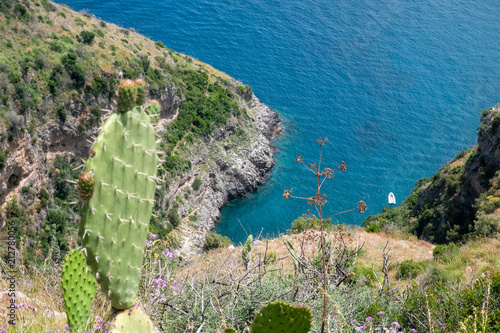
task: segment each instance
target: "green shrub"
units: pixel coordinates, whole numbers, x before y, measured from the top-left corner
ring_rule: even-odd
[[[495,113],[493,119],[491,127],[492,127],[492,131],[494,134],[500,125],[500,112],[496,112],[498,113]]]
[[[26,7],[18,3],[14,5],[14,12],[20,19],[21,20],[25,22],[28,22],[30,18],[30,16],[27,11]]]
[[[48,0],[41,0],[41,3],[44,8],[47,12],[57,11],[57,7],[54,5]]]
[[[104,32],[100,29],[96,29],[95,34],[96,32],[96,35],[102,38],[102,37],[106,37],[105,36]]]
[[[14,226],[16,242],[19,245],[20,237],[24,235],[24,231],[29,221],[25,207],[25,203],[21,200],[18,205],[17,199],[14,195],[8,202],[5,210],[6,216],[6,225],[10,226]]]
[[[293,231],[297,233],[299,233],[309,229],[319,229],[321,224],[321,220],[314,215],[307,216],[305,215],[298,218],[293,221],[291,226]],[[330,223],[332,219],[327,219],[325,220],[324,221],[324,229],[327,230],[334,228],[332,227],[334,226]]]
[[[208,251],[221,247],[227,247],[231,245],[232,245],[232,241],[226,236],[224,236],[210,232],[207,232],[203,248],[204,251]]]
[[[474,233],[479,236],[483,236],[486,237],[491,236],[495,234],[499,231],[499,222],[500,222],[499,218],[491,215],[481,214],[474,222]]]
[[[155,44],[156,47],[159,48],[166,48],[164,44],[160,41],[156,41]]]
[[[181,222],[181,220],[177,212],[177,209],[173,208],[169,210],[167,215],[168,221],[172,224],[174,228],[178,226]]]
[[[93,32],[89,31],[82,31],[80,32],[80,36],[81,38],[83,43],[88,45],[92,45],[95,37],[97,35]]]
[[[90,108],[93,119],[96,124],[98,124],[100,122],[102,114],[101,113],[101,109],[99,107],[95,106],[91,106]]]
[[[43,253],[47,254],[51,247],[53,250],[53,260],[58,261],[62,259],[69,249],[69,245],[65,235],[67,216],[62,210],[50,210],[48,213],[42,230],[39,235],[39,240]]]
[[[77,56],[75,52],[71,51],[61,58],[61,62],[70,75],[74,83],[75,87],[80,88],[84,87],[85,81],[85,77],[86,73],[85,69],[80,66],[76,64]]]
[[[75,165],[67,162],[67,155],[56,155],[53,167],[49,170],[54,180],[54,189],[55,191],[54,196],[59,199],[69,201],[76,201],[77,193],[75,187],[66,180],[76,180],[80,172],[78,170],[74,170]]]
[[[424,261],[416,262],[413,260],[405,260],[403,261],[397,265],[396,279],[403,279],[414,278],[424,271],[426,264]]]
[[[163,166],[167,171],[176,173],[180,173],[188,170],[191,168],[191,164],[189,160],[184,159],[176,155],[172,156],[168,156],[165,158],[165,162],[163,162]]]
[[[40,199],[40,204],[42,208],[47,206],[48,201],[49,199],[49,195],[45,188],[41,188],[38,194],[38,198]]]
[[[5,167],[6,165],[7,167],[7,151],[0,149],[0,169]]]
[[[196,176],[192,184],[192,188],[194,191],[198,191],[201,185],[201,178],[198,176]]]
[[[376,280],[376,278],[371,268],[362,266],[354,266],[351,271],[353,278],[354,283],[366,284],[377,281]]]
[[[70,75],[74,83],[75,87],[80,88],[82,88],[84,86],[86,79],[85,80],[86,71],[81,67],[77,65],[74,65]]]
[[[369,225],[365,227],[365,231],[375,233],[381,232],[382,230],[382,228],[376,223],[372,222],[368,224]]]
[[[435,260],[439,260],[448,261],[459,253],[459,249],[457,245],[453,244],[447,244],[443,245],[436,245],[436,246],[433,250],[433,257]]]
[[[67,114],[64,106],[60,106],[57,110],[57,114],[59,118],[62,122],[65,122],[67,118]]]
[[[44,54],[41,53],[36,56],[34,66],[35,69],[40,70],[44,68],[46,64],[46,58]]]
[[[278,254],[276,252],[270,251],[266,253],[264,261],[265,261],[265,263],[275,262],[278,258]]]

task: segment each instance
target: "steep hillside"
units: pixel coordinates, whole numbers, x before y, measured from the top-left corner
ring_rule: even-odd
[[[163,237],[177,228],[176,236],[169,237],[171,247],[183,247],[185,256],[198,250],[190,244],[203,244],[205,232],[213,228],[220,215],[219,209],[229,200],[254,190],[264,181],[267,172],[273,165],[273,150],[268,141],[278,132],[278,116],[253,95],[251,88],[193,58],[180,54],[129,29],[120,28],[85,13],[77,13],[65,6],[54,4],[46,0],[24,1],[0,1],[0,152],[0,197],[2,228],[9,222],[15,223],[19,255],[31,262],[51,257],[56,261],[77,243],[75,235],[78,207],[69,203],[77,201],[75,189],[66,180],[75,179],[82,156],[87,158],[93,137],[109,111],[115,107],[115,90],[120,79],[143,77],[149,86],[148,99],[157,99],[161,106],[161,119],[156,129],[159,139],[159,146],[165,157],[160,172],[164,182],[157,192],[156,214],[151,224],[151,231]]]
[[[365,227],[372,231],[387,229],[394,227],[401,228],[416,235],[420,238],[436,243],[456,242],[464,239],[469,235],[488,236],[499,232],[500,200],[500,172],[500,135],[499,131],[500,121],[500,104],[492,108],[484,110],[481,116],[482,123],[478,128],[478,145],[469,150],[462,151],[452,160],[441,168],[439,172],[429,179],[420,179],[416,184],[410,196],[399,207],[391,209],[386,208],[382,213],[374,216],[369,216],[364,222]]]

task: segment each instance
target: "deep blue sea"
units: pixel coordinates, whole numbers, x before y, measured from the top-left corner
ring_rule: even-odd
[[[176,50],[204,61],[249,85],[263,102],[278,111],[283,120],[284,134],[274,143],[279,150],[269,181],[255,193],[227,205],[216,231],[238,242],[243,241],[248,233],[274,236],[290,227],[291,221],[309,209],[305,201],[282,199],[283,190],[292,188],[296,196],[313,196],[315,181],[309,171],[294,162],[295,155],[302,155],[307,163],[317,160],[319,151],[315,138],[328,136],[323,155],[323,166],[336,167],[343,160],[347,165],[347,173],[337,173],[335,179],[323,187],[330,200],[325,207],[327,214],[355,207],[358,200],[364,200],[369,208],[363,217],[356,212],[338,216],[339,223],[360,224],[367,215],[379,213],[387,202],[387,194],[393,191],[399,203],[409,195],[414,184],[420,177],[429,177],[460,151],[476,144],[480,112],[500,102],[500,2],[496,0],[433,0],[419,1],[397,0],[289,0],[285,1],[249,0],[117,1],[59,0],[76,10],[85,10],[107,21],[135,30]]]

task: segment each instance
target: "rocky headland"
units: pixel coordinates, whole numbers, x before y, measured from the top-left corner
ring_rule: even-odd
[[[274,163],[271,141],[279,132],[279,117],[275,111],[260,102],[250,87],[198,60],[178,53],[133,31],[107,23],[86,13],[77,13],[65,6],[49,3],[40,7],[30,2],[23,15],[0,23],[6,42],[11,46],[1,49],[0,77],[0,219],[4,228],[6,220],[15,218],[21,229],[25,247],[42,259],[55,247],[62,250],[77,244],[74,232],[79,218],[77,209],[69,204],[77,199],[74,187],[64,181],[74,179],[82,160],[89,156],[91,146],[101,124],[115,107],[115,89],[120,79],[144,78],[149,86],[148,99],[157,99],[161,106],[161,116],[156,128],[162,161],[160,172],[163,181],[157,190],[153,231],[164,234],[184,259],[201,250],[206,231],[213,230],[221,209],[228,201],[256,190],[265,180]],[[54,211],[65,219],[63,225],[53,230],[53,222]],[[36,31],[36,39],[22,31]],[[47,17],[45,21],[34,20],[37,15]],[[16,206],[23,212],[22,217],[16,216]]]

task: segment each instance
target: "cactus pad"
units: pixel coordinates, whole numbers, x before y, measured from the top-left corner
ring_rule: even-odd
[[[82,219],[80,225],[79,234],[86,252],[87,261],[103,291],[111,300],[112,306],[117,309],[126,309],[135,304],[139,283],[144,250],[150,218],[152,213],[157,180],[156,176],[158,160],[156,153],[156,139],[154,129],[150,122],[150,118],[140,106],[126,112],[117,112],[112,114],[103,126],[93,147],[91,156],[85,165],[85,171],[93,174],[95,182],[95,190],[92,198],[84,203],[81,212]],[[125,90],[124,97],[120,94],[119,99],[126,105],[129,95],[134,95],[134,86],[123,85],[119,88]]]
[[[237,329],[231,328],[226,328],[224,331],[224,333],[239,333],[235,330]]]
[[[91,310],[93,301],[96,291],[95,279],[86,263],[85,257],[80,249],[74,249],[68,256],[65,261],[63,266],[62,283],[62,291],[66,309],[68,324],[73,332],[79,332],[84,330]]]
[[[133,308],[121,311],[115,315],[111,321],[111,327],[108,333],[153,333],[154,331],[153,325],[151,321],[147,315],[143,311],[139,306],[134,306]]]
[[[290,305],[282,302],[272,302],[261,308],[261,309],[257,314],[251,327],[250,333],[275,333],[286,332],[307,333],[311,328],[311,323],[312,317],[309,309],[302,307]]]

